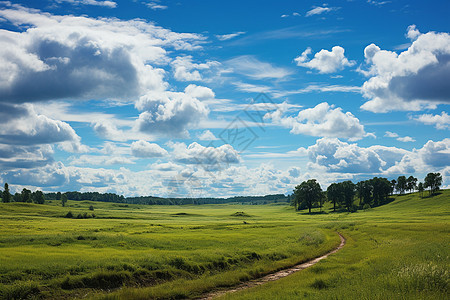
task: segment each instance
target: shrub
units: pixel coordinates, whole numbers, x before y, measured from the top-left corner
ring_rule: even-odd
[[[65,216],[65,218],[73,218],[74,217],[71,211],[69,211]]]

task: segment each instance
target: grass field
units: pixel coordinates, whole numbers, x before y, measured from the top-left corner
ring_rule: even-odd
[[[384,206],[355,213],[330,213],[309,215],[284,204],[259,206],[243,205],[159,206],[129,205],[83,201],[79,202],[69,201],[66,207],[61,207],[58,201],[42,205],[15,203],[0,204],[0,294],[3,299],[36,298],[163,299],[192,298],[212,289],[230,286],[312,258],[328,251],[339,244],[338,230],[347,237],[347,244],[342,250],[311,268],[275,282],[222,297],[228,299],[296,299],[300,298],[327,299],[447,299],[449,292],[449,241],[450,190],[439,195],[422,199],[416,194],[397,196],[393,202]],[[95,218],[76,218],[85,213],[88,217],[95,213]],[[64,218],[69,210],[75,218]],[[94,211],[88,209],[92,204]]]

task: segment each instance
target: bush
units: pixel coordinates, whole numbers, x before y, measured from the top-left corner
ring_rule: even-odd
[[[17,282],[12,285],[4,286],[3,285],[0,289],[0,298],[3,299],[28,299],[39,294],[40,290],[37,284],[34,282],[28,281],[30,282]]]
[[[89,210],[93,211],[94,209],[93,205],[90,205]]]
[[[65,216],[65,218],[73,218],[74,217],[71,211],[69,211]]]

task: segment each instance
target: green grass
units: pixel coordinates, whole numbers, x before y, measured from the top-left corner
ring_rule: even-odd
[[[63,209],[57,200],[45,205],[19,203],[0,204],[0,297],[5,299],[42,298],[158,299],[192,298],[212,289],[230,286],[315,257],[339,245],[338,231],[347,236],[347,244],[342,250],[311,268],[277,281],[223,297],[233,299],[295,299],[299,298],[326,299],[445,299],[449,292],[449,217],[450,191],[444,191],[441,195],[422,199],[416,194],[399,196],[388,205],[353,213],[330,213],[329,203],[323,210],[328,213],[311,215],[295,211],[287,205],[270,205],[258,206],[246,205],[156,206],[130,205],[84,201],[69,201]],[[64,218],[69,210],[76,216],[84,213],[95,214],[96,218],[82,219]],[[92,204],[95,211],[88,210]]]

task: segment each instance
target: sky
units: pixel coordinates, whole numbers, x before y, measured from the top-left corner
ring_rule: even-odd
[[[412,175],[422,181],[428,172],[440,172],[443,177],[443,188],[450,188],[450,118],[448,111],[450,100],[450,1],[367,0],[305,1],[110,0],[59,0],[21,1],[0,1],[0,181],[8,183],[12,192],[23,190],[107,192],[130,196],[195,197],[225,197],[243,195],[289,194],[303,180],[316,179],[324,190],[330,183],[348,180],[356,182],[378,176],[394,179],[401,175]]]

